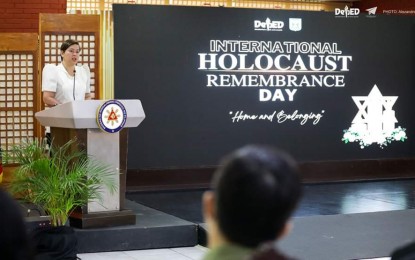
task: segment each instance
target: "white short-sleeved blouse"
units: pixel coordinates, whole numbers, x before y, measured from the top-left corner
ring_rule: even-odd
[[[45,65],[42,74],[42,92],[45,91],[55,92],[55,99],[60,103],[64,103],[74,101],[74,96],[76,100],[85,100],[85,93],[90,93],[90,71],[88,65],[79,66],[75,66],[75,76],[72,76],[67,72],[62,63],[58,65],[50,64]]]

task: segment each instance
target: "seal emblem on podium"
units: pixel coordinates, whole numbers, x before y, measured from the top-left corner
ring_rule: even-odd
[[[123,129],[126,122],[127,116],[127,112],[124,106],[120,101],[116,100],[108,100],[98,107],[97,114],[97,122],[100,129],[106,132],[110,133],[114,133],[118,132]]]

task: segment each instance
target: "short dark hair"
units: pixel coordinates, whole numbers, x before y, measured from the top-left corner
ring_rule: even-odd
[[[275,240],[282,231],[286,223],[296,206],[302,194],[302,189],[296,163],[288,154],[267,146],[250,145],[242,148],[227,156],[215,173],[212,183],[216,198],[216,216],[219,228],[227,239],[234,243],[253,248],[267,241]]]
[[[60,49],[61,51],[65,52],[70,46],[74,45],[78,45],[80,47],[79,41],[78,43],[77,41],[70,39],[68,39],[62,43]]]

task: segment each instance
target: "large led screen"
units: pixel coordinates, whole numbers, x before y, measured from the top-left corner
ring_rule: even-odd
[[[115,63],[115,99],[140,99],[147,117],[139,127],[130,129],[128,167],[132,169],[165,168],[177,167],[181,168],[217,165],[220,157],[234,149],[247,144],[269,144],[288,151],[300,161],[357,160],[412,157],[415,153],[413,136],[415,129],[414,105],[415,69],[415,23],[413,17],[400,17],[358,13],[346,8],[340,12],[313,12],[249,9],[164,6],[114,5]]]

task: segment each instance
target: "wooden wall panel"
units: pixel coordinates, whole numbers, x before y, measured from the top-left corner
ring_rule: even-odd
[[[30,139],[39,135],[40,126],[36,121],[34,117],[35,112],[40,110],[40,101],[38,97],[39,87],[37,83],[38,73],[38,34],[34,33],[0,33],[1,42],[0,43],[0,145],[3,150],[8,151],[15,145],[20,143],[26,139]]]
[[[0,33],[1,40],[0,43],[0,50],[3,51],[17,51],[32,52],[36,52],[38,48],[38,34],[36,33]]]
[[[90,15],[68,14],[40,14],[40,32],[51,32],[60,33],[64,31],[73,33],[78,32],[99,33],[100,27],[100,22],[99,15]]]

